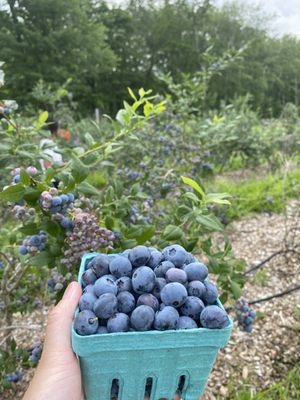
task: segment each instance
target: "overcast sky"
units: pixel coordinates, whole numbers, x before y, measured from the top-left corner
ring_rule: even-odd
[[[300,38],[300,0],[247,0],[248,3],[256,5],[257,4],[261,4],[263,8],[269,13],[274,14],[278,17],[275,20],[272,25],[274,33],[281,35],[286,33],[296,35]],[[229,2],[232,0],[214,0],[216,5],[221,5]],[[246,2],[245,0],[242,2]]]

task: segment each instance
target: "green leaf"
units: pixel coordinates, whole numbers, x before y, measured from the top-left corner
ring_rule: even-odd
[[[17,184],[12,186],[11,186],[1,192],[0,193],[0,200],[5,201],[12,202],[16,202],[23,198],[25,191],[25,190],[22,184],[20,183]]]
[[[200,194],[202,198],[205,198],[205,194],[203,190],[197,182],[190,178],[189,178],[182,176],[181,177],[184,183],[188,185],[198,192]]]
[[[114,199],[114,190],[112,186],[109,186],[106,192],[105,197],[105,202],[107,203],[111,203]]]
[[[138,244],[143,244],[147,241],[152,238],[155,233],[155,227],[151,225],[141,225],[139,226],[134,226],[131,230],[127,235],[127,238],[136,240]]]
[[[29,223],[18,229],[19,231],[20,232],[26,235],[32,235],[38,232],[38,227],[36,223]]]
[[[30,185],[31,181],[30,177],[26,171],[22,169],[20,173],[20,181],[23,185],[27,186]]]
[[[37,202],[40,197],[40,195],[42,192],[42,190],[40,190],[32,188],[28,188],[25,193],[23,197],[24,199],[29,205],[34,206],[35,206]]]
[[[213,203],[223,205],[228,205],[232,204],[226,199],[232,196],[226,193],[210,193],[206,195],[205,202],[208,203]]]
[[[190,192],[185,192],[187,193],[184,193],[183,197],[187,198],[191,200],[196,203],[199,203],[199,197],[197,197],[194,193]]]
[[[165,229],[163,233],[163,239],[167,240],[168,241],[179,240],[184,234],[184,233],[180,227],[172,225],[168,225]]]
[[[55,237],[57,237],[60,231],[60,227],[56,222],[49,220],[45,221],[41,224],[41,230],[44,230],[52,236]]]
[[[72,162],[71,171],[72,175],[76,183],[80,183],[86,179],[89,173],[89,169],[81,162],[79,158],[75,157],[74,156]]]
[[[213,214],[208,214],[210,215],[198,215],[195,220],[205,228],[210,231],[223,231],[223,229],[224,229],[222,225],[218,220]]]
[[[235,299],[237,299],[241,296],[242,292],[241,288],[237,282],[233,281],[231,281],[231,290]]]
[[[127,88],[130,95],[136,102],[137,100],[137,99],[133,92],[131,88],[127,87],[129,88]]]
[[[55,170],[51,168],[48,168],[45,173],[45,181],[48,182],[49,182],[54,178],[55,174]]]
[[[94,186],[87,182],[82,182],[78,185],[77,186],[77,190],[81,193],[88,196],[99,196],[100,194],[100,193]]]
[[[114,219],[110,216],[107,216],[105,219],[105,225],[107,229],[113,230],[114,228],[115,223]]]
[[[54,257],[50,254],[45,251],[43,251],[30,258],[30,263],[32,266],[36,266],[40,267],[48,265],[52,260],[53,262]]]

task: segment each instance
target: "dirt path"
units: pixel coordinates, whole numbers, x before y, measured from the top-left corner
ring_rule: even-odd
[[[275,299],[268,302],[260,303],[254,306],[257,311],[263,314],[262,318],[257,319],[251,334],[240,331],[236,326],[229,344],[220,354],[208,384],[203,400],[214,400],[218,394],[221,398],[226,398],[228,393],[227,385],[233,382],[235,388],[244,386],[252,389],[253,393],[260,388],[266,387],[283,376],[286,372],[296,361],[300,362],[300,337],[299,326],[300,318],[295,315],[295,308],[300,306],[300,290],[284,297]],[[284,233],[284,224],[285,220],[282,215],[275,215],[261,214],[247,218],[233,224],[230,228],[228,233],[233,243],[233,248],[236,256],[246,259],[248,265],[256,264],[274,252],[280,249]],[[249,275],[249,280],[245,288],[245,297],[253,300],[279,292],[300,283],[300,261],[295,257],[287,262],[283,256],[277,256],[263,268],[262,284],[257,284],[253,274]]]
[[[262,317],[256,321],[253,332],[249,334],[241,332],[236,326],[229,344],[220,354],[208,384],[203,400],[213,400],[218,395],[225,400],[228,392],[227,385],[233,383],[235,387],[246,386],[256,390],[267,386],[284,375],[294,362],[300,361],[300,333],[294,330],[300,322],[295,313],[295,306],[300,307],[300,291],[287,296],[257,305],[256,310],[262,313]],[[255,264],[280,248],[284,232],[284,216],[278,215],[261,214],[246,218],[231,225],[228,229],[228,233],[233,243],[233,248],[236,256],[246,259],[249,265]],[[245,288],[245,296],[252,300],[279,292],[300,282],[300,264],[296,258],[287,263],[284,257],[279,256],[274,259],[263,269],[265,274],[262,278],[262,284],[253,283],[253,273]],[[16,322],[21,321],[27,325],[36,326],[35,330],[16,330],[18,343],[28,347],[41,339],[41,334],[44,330],[48,309],[44,308],[25,317],[16,316]],[[17,390],[13,393],[7,393],[2,400],[20,400],[25,388],[32,377],[32,371],[28,371],[25,375],[23,381],[17,384]]]

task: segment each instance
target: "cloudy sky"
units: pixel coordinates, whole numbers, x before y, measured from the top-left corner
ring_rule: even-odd
[[[263,9],[271,14],[275,14],[277,18],[272,24],[273,32],[280,35],[286,33],[296,35],[300,37],[300,0],[245,0],[243,2],[247,2],[254,5],[258,4],[262,5]],[[216,5],[221,5],[229,2],[232,0],[214,0]]]

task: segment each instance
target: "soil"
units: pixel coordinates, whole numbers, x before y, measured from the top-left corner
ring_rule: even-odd
[[[264,388],[281,379],[294,364],[300,361],[300,336],[299,332],[300,316],[295,313],[296,307],[300,307],[300,290],[289,295],[258,304],[253,306],[259,313],[252,333],[246,333],[242,331],[235,325],[231,339],[227,347],[220,351],[216,363],[210,376],[206,390],[202,400],[228,399],[228,385],[237,389],[241,387],[249,387],[254,393],[260,389]],[[249,266],[256,264],[282,247],[285,229],[285,219],[284,215],[259,214],[250,216],[232,224],[227,229],[228,235],[232,241],[234,253],[238,257],[244,258]],[[281,255],[274,258],[264,266],[258,274],[249,274],[244,294],[248,299],[253,300],[280,292],[295,285],[300,283],[300,266],[298,255],[295,254],[288,259]],[[26,325],[27,329],[15,329],[15,337],[18,344],[29,347],[33,344],[42,340],[49,308],[45,304],[41,309],[28,315],[14,315],[14,325]],[[14,391],[7,392],[1,399],[6,400],[17,400],[21,398],[33,374],[33,369],[25,372],[23,380],[16,385]],[[294,224],[299,225],[300,218],[293,216],[292,220]],[[297,204],[291,206],[298,208]]]

